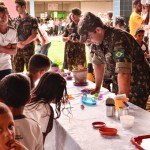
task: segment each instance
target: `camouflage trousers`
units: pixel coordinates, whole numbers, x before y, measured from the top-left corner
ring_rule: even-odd
[[[67,69],[72,70],[74,65],[74,67],[77,67],[79,65],[86,66],[86,58],[85,45],[80,43],[66,43],[65,50],[65,54],[64,61],[68,61],[63,63],[66,64],[65,67],[65,68],[69,68]]]
[[[34,53],[34,49],[32,46],[30,49],[30,47],[27,49],[22,49],[18,48],[17,51],[17,53],[14,57],[13,62],[13,66],[14,72],[23,72],[24,70],[24,64],[26,66],[27,72],[28,70],[28,64],[31,57]]]
[[[135,64],[137,65],[133,66],[133,70],[131,78],[131,89],[129,95],[129,102],[130,102],[144,109],[146,109],[146,106],[148,98],[150,94],[150,71],[148,67],[146,65],[142,64],[143,65],[139,64]],[[113,81],[113,91],[111,91],[117,94],[118,90],[117,75],[115,75],[115,77],[114,75],[112,79]]]

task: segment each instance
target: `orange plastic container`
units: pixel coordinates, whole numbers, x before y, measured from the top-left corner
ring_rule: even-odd
[[[130,100],[127,98],[123,98],[125,99],[114,99],[115,103],[115,108],[117,112],[119,109],[119,107],[126,107],[126,104],[125,106],[124,101],[127,102]]]

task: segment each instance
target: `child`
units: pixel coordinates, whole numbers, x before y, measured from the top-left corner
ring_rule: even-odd
[[[12,72],[11,55],[15,56],[17,52],[16,47],[17,49],[17,43],[16,38],[17,40],[17,34],[16,30],[8,25],[9,16],[8,11],[8,9],[4,6],[0,5],[0,17],[1,15],[0,20],[0,80],[5,76],[12,73]]]
[[[42,150],[43,148],[43,138],[41,130],[37,122],[32,119],[27,118],[23,113],[24,107],[27,102],[29,102],[30,98],[30,86],[29,82],[26,77],[20,74],[10,74],[12,75],[8,75],[1,80],[0,89],[0,95],[5,104],[9,106],[13,114],[14,119],[15,121],[16,135],[16,139],[20,141],[22,143],[30,150]]]
[[[146,58],[150,58],[150,55],[148,50],[148,46],[146,42],[144,41],[143,41],[145,30],[141,28],[139,28],[136,30],[135,37],[135,38],[139,45],[140,45],[145,57],[145,60],[150,67],[150,64],[149,61],[150,63],[149,59]]]
[[[13,117],[11,112],[7,106],[3,103],[0,102],[0,150],[28,150],[25,146],[20,143],[19,141],[15,140],[15,130]]]
[[[29,72],[25,73],[24,75],[25,75],[29,78],[31,86],[31,90],[35,85],[35,82],[40,78],[41,78],[42,75],[50,69],[50,59],[46,56],[42,54],[36,54],[38,55],[34,55],[30,58],[29,62],[28,67]]]
[[[146,51],[147,55],[149,53],[148,50],[148,44],[147,46],[146,42],[143,41],[145,31],[143,30],[145,29],[139,28],[136,30],[135,37],[135,39],[139,45],[140,45],[142,50],[143,50],[143,52],[144,54]]]
[[[66,87],[66,82],[64,78],[59,74],[52,72],[46,72],[41,78],[38,84],[34,90],[33,88],[31,99],[31,103],[26,106],[25,109],[25,113],[32,118],[33,118],[41,125],[42,131],[43,132],[45,136],[50,132],[53,126],[54,113],[50,103],[55,103],[56,108],[55,109],[57,115],[56,118],[59,118],[61,113],[60,108],[61,108],[61,104],[64,99],[66,99],[67,94]]]
[[[39,38],[36,38],[35,42],[34,42],[36,47],[35,52],[35,54],[41,54],[42,46],[40,41]]]

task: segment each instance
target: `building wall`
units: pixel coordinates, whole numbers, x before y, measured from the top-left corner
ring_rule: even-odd
[[[83,13],[89,11],[95,14],[96,16],[99,12],[103,13],[106,13],[108,11],[113,11],[113,2],[81,2],[81,9]]]
[[[40,17],[40,13],[42,13],[47,12],[48,14],[49,15],[51,11],[49,10],[48,9],[48,3],[56,3],[60,4],[58,6],[58,11],[66,11],[68,13],[70,12],[72,8],[76,7],[81,8],[81,9],[83,13],[89,11],[90,11],[95,14],[97,15],[99,12],[104,13],[106,13],[108,11],[112,11],[113,9],[113,2],[100,2],[96,1],[88,2],[87,1],[85,2],[81,1],[83,2],[76,1],[70,2],[45,2],[47,1],[40,2],[36,2],[35,0],[35,15],[36,17]],[[27,9],[29,13],[30,12],[29,7],[30,9],[29,3],[28,1],[27,5]]]

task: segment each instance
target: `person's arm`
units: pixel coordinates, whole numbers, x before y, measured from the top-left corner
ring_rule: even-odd
[[[131,74],[129,73],[118,73],[117,79],[118,81],[118,93],[121,94],[126,94],[127,98],[128,97],[130,89]]]
[[[88,91],[92,94],[97,93],[99,93],[103,79],[103,77],[105,69],[105,64],[95,64],[93,65],[94,69],[95,77],[95,82],[96,84],[95,89],[90,90]]]
[[[28,36],[30,37],[26,40],[21,43],[24,45],[24,46],[34,41],[37,35],[38,34],[34,32],[30,35],[32,36]]]
[[[67,25],[65,29],[64,30],[64,34],[63,32],[62,38],[63,42],[67,42],[71,40],[71,36],[69,36],[69,33],[67,28],[69,27]]]
[[[143,29],[146,31],[150,29],[150,25],[146,25],[142,27],[144,28]]]
[[[71,36],[67,36],[69,37],[63,37],[63,42],[66,42],[71,41]]]
[[[115,38],[114,36],[114,47],[113,56],[114,60],[116,63],[115,68],[115,72],[117,75],[118,91],[114,91],[117,93],[122,94],[126,94],[128,98],[129,92],[130,90],[131,92],[130,86],[131,82],[132,64],[133,56],[132,54],[134,50],[134,42],[135,42],[134,38],[129,36],[125,33],[120,33],[120,37],[121,38],[117,38],[117,37],[119,34],[116,34]]]
[[[5,54],[15,55],[17,53],[16,46],[17,48],[17,44],[10,44],[6,46],[0,46],[0,53],[7,53]]]
[[[31,36],[30,35],[28,39],[24,41],[20,41],[17,43],[17,47],[22,49],[23,48],[28,44],[35,40],[37,35],[37,33],[32,33]]]
[[[42,47],[41,49],[43,49],[44,45],[46,44],[46,40],[44,36],[46,33],[47,35],[46,31],[45,31],[40,28],[38,30],[40,37],[40,39]]]

